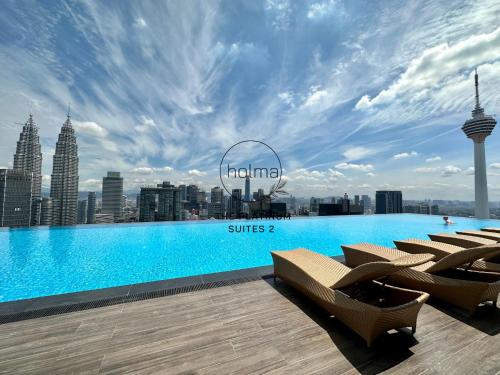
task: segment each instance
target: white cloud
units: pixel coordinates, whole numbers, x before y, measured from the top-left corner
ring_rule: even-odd
[[[137,17],[134,21],[133,26],[137,28],[145,28],[147,25],[146,21],[141,17]]]
[[[442,160],[440,156],[436,156],[428,158],[425,161],[428,163],[439,161],[441,161]]]
[[[365,174],[369,177],[374,177],[377,175],[375,173],[369,172]]]
[[[424,50],[421,55],[410,62],[406,70],[397,81],[371,99],[366,95],[361,98],[356,105],[356,109],[362,109],[389,103],[402,96],[414,95],[424,89],[430,88],[441,83],[445,78],[457,73],[464,69],[470,69],[486,62],[493,62],[500,54],[500,27],[490,33],[486,34],[473,35],[466,39],[452,45],[445,43]]]
[[[108,131],[103,127],[95,122],[90,121],[84,122],[77,121],[73,120],[72,123],[75,129],[77,136],[80,134],[88,135],[93,137],[104,138],[108,135]]]
[[[444,177],[448,177],[459,173],[462,171],[461,168],[451,165],[449,165],[442,168],[441,172],[441,176]]]
[[[474,167],[468,167],[465,171],[464,169],[464,174],[469,175],[474,175],[475,171]]]
[[[343,162],[335,165],[335,168],[342,170],[349,170],[362,171],[366,172],[371,171],[374,169],[373,165],[369,164],[363,164],[347,163]]]
[[[414,172],[421,173],[435,173],[439,172],[441,177],[450,177],[450,176],[458,174],[462,172],[462,169],[456,166],[452,165],[447,165],[449,166],[439,167],[421,167],[414,169]]]
[[[309,8],[307,14],[307,18],[314,20],[320,19],[335,12],[339,13],[343,12],[343,9],[339,7],[340,3],[336,0],[327,0],[325,1],[312,3]]]
[[[142,174],[146,175],[155,173],[156,172],[172,172],[174,168],[167,166],[163,167],[140,167],[134,168],[132,169],[132,173]]]
[[[136,167],[138,168],[133,168],[132,171],[133,173],[144,174],[152,174],[154,173],[154,169],[150,167]]]
[[[500,163],[493,163],[489,165],[490,168],[495,169],[500,169]]]
[[[202,176],[204,176],[208,173],[200,171],[196,169],[191,169],[193,170],[189,170],[188,173],[190,175],[201,177]]]
[[[435,172],[439,170],[440,170],[440,168],[434,167],[420,167],[413,170],[418,173],[430,173]]]
[[[365,158],[378,152],[377,151],[377,150],[369,148],[362,146],[356,146],[347,149],[341,154],[349,161],[353,161]]]
[[[325,103],[329,96],[328,91],[319,89],[319,87],[312,87],[310,92],[308,96],[306,98],[304,103],[304,107],[309,107],[320,106],[320,105]]]
[[[410,152],[405,152],[397,154],[393,156],[393,159],[397,160],[406,158],[418,156],[418,153],[414,151]]]

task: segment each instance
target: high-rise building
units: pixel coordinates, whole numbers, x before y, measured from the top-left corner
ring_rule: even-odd
[[[345,192],[343,199],[342,200],[342,211],[345,213],[349,213],[350,203],[347,192],[346,194]]]
[[[245,179],[245,191],[244,200],[247,202],[249,202],[251,198],[250,194],[250,177],[247,175]]]
[[[225,205],[223,189],[217,186],[211,189],[210,201],[211,201],[208,205],[208,216],[213,217],[219,219],[224,217]]]
[[[79,200],[78,203],[77,224],[86,224],[87,222],[87,211],[88,213],[87,204],[87,200]]]
[[[494,117],[484,114],[484,109],[480,106],[479,97],[479,88],[477,69],[475,75],[475,107],[472,113],[472,118],[466,121],[462,127],[463,132],[474,142],[474,162],[475,184],[475,217],[484,219],[489,218],[488,193],[486,168],[485,147],[485,140],[492,132],[497,123]]]
[[[7,227],[13,227],[30,226],[31,218],[32,184],[32,173],[22,170],[0,169],[0,226]]]
[[[55,152],[53,159],[53,169],[51,177],[51,184],[50,195],[52,199],[53,209],[52,225],[76,225],[77,217],[78,185],[78,149],[74,130],[72,126],[69,114],[63,125],[59,134]]]
[[[214,203],[218,203],[216,202],[222,203],[224,202],[223,197],[224,196],[223,189],[218,186],[217,186],[211,189],[211,202]]]
[[[32,198],[41,198],[41,189],[42,177],[41,173],[42,163],[42,156],[40,143],[39,141],[38,128],[34,122],[32,114],[30,114],[28,120],[24,125],[19,137],[19,141],[17,142],[16,153],[14,154],[13,169],[16,170],[23,170],[33,174],[32,181]]]
[[[323,203],[323,199],[321,198],[310,197],[310,207],[309,211],[312,213],[318,213],[319,211],[319,204]]]
[[[87,204],[87,224],[94,224],[96,221],[96,193],[94,192],[90,192],[88,193]]]
[[[233,189],[232,192],[230,199],[230,215],[235,217],[239,217],[241,215],[242,211],[242,199],[241,201],[242,195],[242,190],[240,189]]]
[[[198,203],[199,193],[198,195],[199,190],[197,186],[195,185],[190,185],[186,187],[186,199],[189,203],[188,204],[188,208],[191,209],[199,209],[199,201]]]
[[[120,176],[120,172],[108,172],[106,177],[103,177],[102,190],[102,208],[101,212],[105,214],[112,214],[116,220],[122,217],[123,211],[123,177]]]
[[[376,191],[376,214],[402,213],[402,191]]]
[[[354,204],[356,205],[360,205],[360,197],[359,195],[355,195],[354,200]]]
[[[140,200],[139,221],[143,222],[158,221],[177,221],[181,219],[181,203],[179,190],[168,182],[164,181],[162,184],[158,184],[157,187],[141,187]]]
[[[41,206],[40,225],[51,225],[52,221],[52,214],[53,216],[52,210],[53,212],[52,198],[49,198],[46,197],[42,198]]]
[[[361,198],[361,204],[363,208],[364,213],[368,213],[371,214],[372,212],[372,207],[371,198],[367,195],[362,195]]]

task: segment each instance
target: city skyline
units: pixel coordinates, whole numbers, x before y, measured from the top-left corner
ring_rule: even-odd
[[[3,145],[0,149],[0,166],[12,169],[12,157],[21,127],[31,109],[39,128],[43,157],[42,171],[44,191],[48,188],[58,124],[68,102],[72,103],[72,119],[79,147],[80,167],[80,191],[100,191],[105,171],[120,170],[124,176],[124,192],[139,191],[140,186],[157,184],[167,180],[175,184],[197,184],[206,191],[219,184],[217,166],[226,148],[243,139],[265,139],[279,154],[289,181],[286,189],[297,197],[341,195],[346,191],[374,195],[375,190],[400,189],[408,199],[474,199],[473,158],[470,143],[459,130],[474,103],[474,70],[477,66],[481,79],[481,105],[494,115],[499,109],[500,57],[500,30],[493,19],[500,6],[494,2],[442,4],[428,3],[397,8],[384,2],[369,4],[360,16],[358,2],[324,1],[303,2],[269,1],[250,5],[243,3],[189,5],[173,2],[154,7],[145,2],[126,7],[82,3],[52,4],[46,7],[6,4],[2,31],[13,38],[0,40],[4,70],[0,73]],[[494,132],[486,144],[487,167],[490,201],[500,200],[500,137]],[[386,15],[380,19],[370,17],[371,11]],[[86,59],[75,49],[87,51]],[[45,33],[36,32],[43,25]]]

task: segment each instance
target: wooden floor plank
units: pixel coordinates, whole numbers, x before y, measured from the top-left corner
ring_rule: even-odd
[[[500,310],[489,307],[481,307],[477,315],[471,318],[461,311],[438,302],[424,305],[418,318],[417,332],[413,337],[408,330],[392,331],[381,336],[371,348],[367,348],[364,341],[347,327],[285,284],[267,279],[241,284],[36,319],[0,325],[0,374],[64,374],[68,373],[109,374],[143,373],[154,374],[303,374],[374,374],[383,372],[393,374],[431,374],[436,373],[473,374],[494,374],[500,372]]]

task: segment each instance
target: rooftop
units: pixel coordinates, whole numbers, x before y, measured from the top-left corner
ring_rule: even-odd
[[[416,335],[412,337],[408,331],[392,331],[380,337],[370,350],[355,333],[279,280],[275,284],[270,278],[256,281],[94,309],[0,325],[0,370],[6,373],[106,373],[123,373],[128,372],[209,374],[246,373],[289,374],[303,373],[312,374],[377,373],[384,370],[390,373],[448,373],[460,369],[461,374],[499,372],[500,354],[500,310],[482,305],[472,319],[454,308],[433,301],[423,307],[419,315]]]

